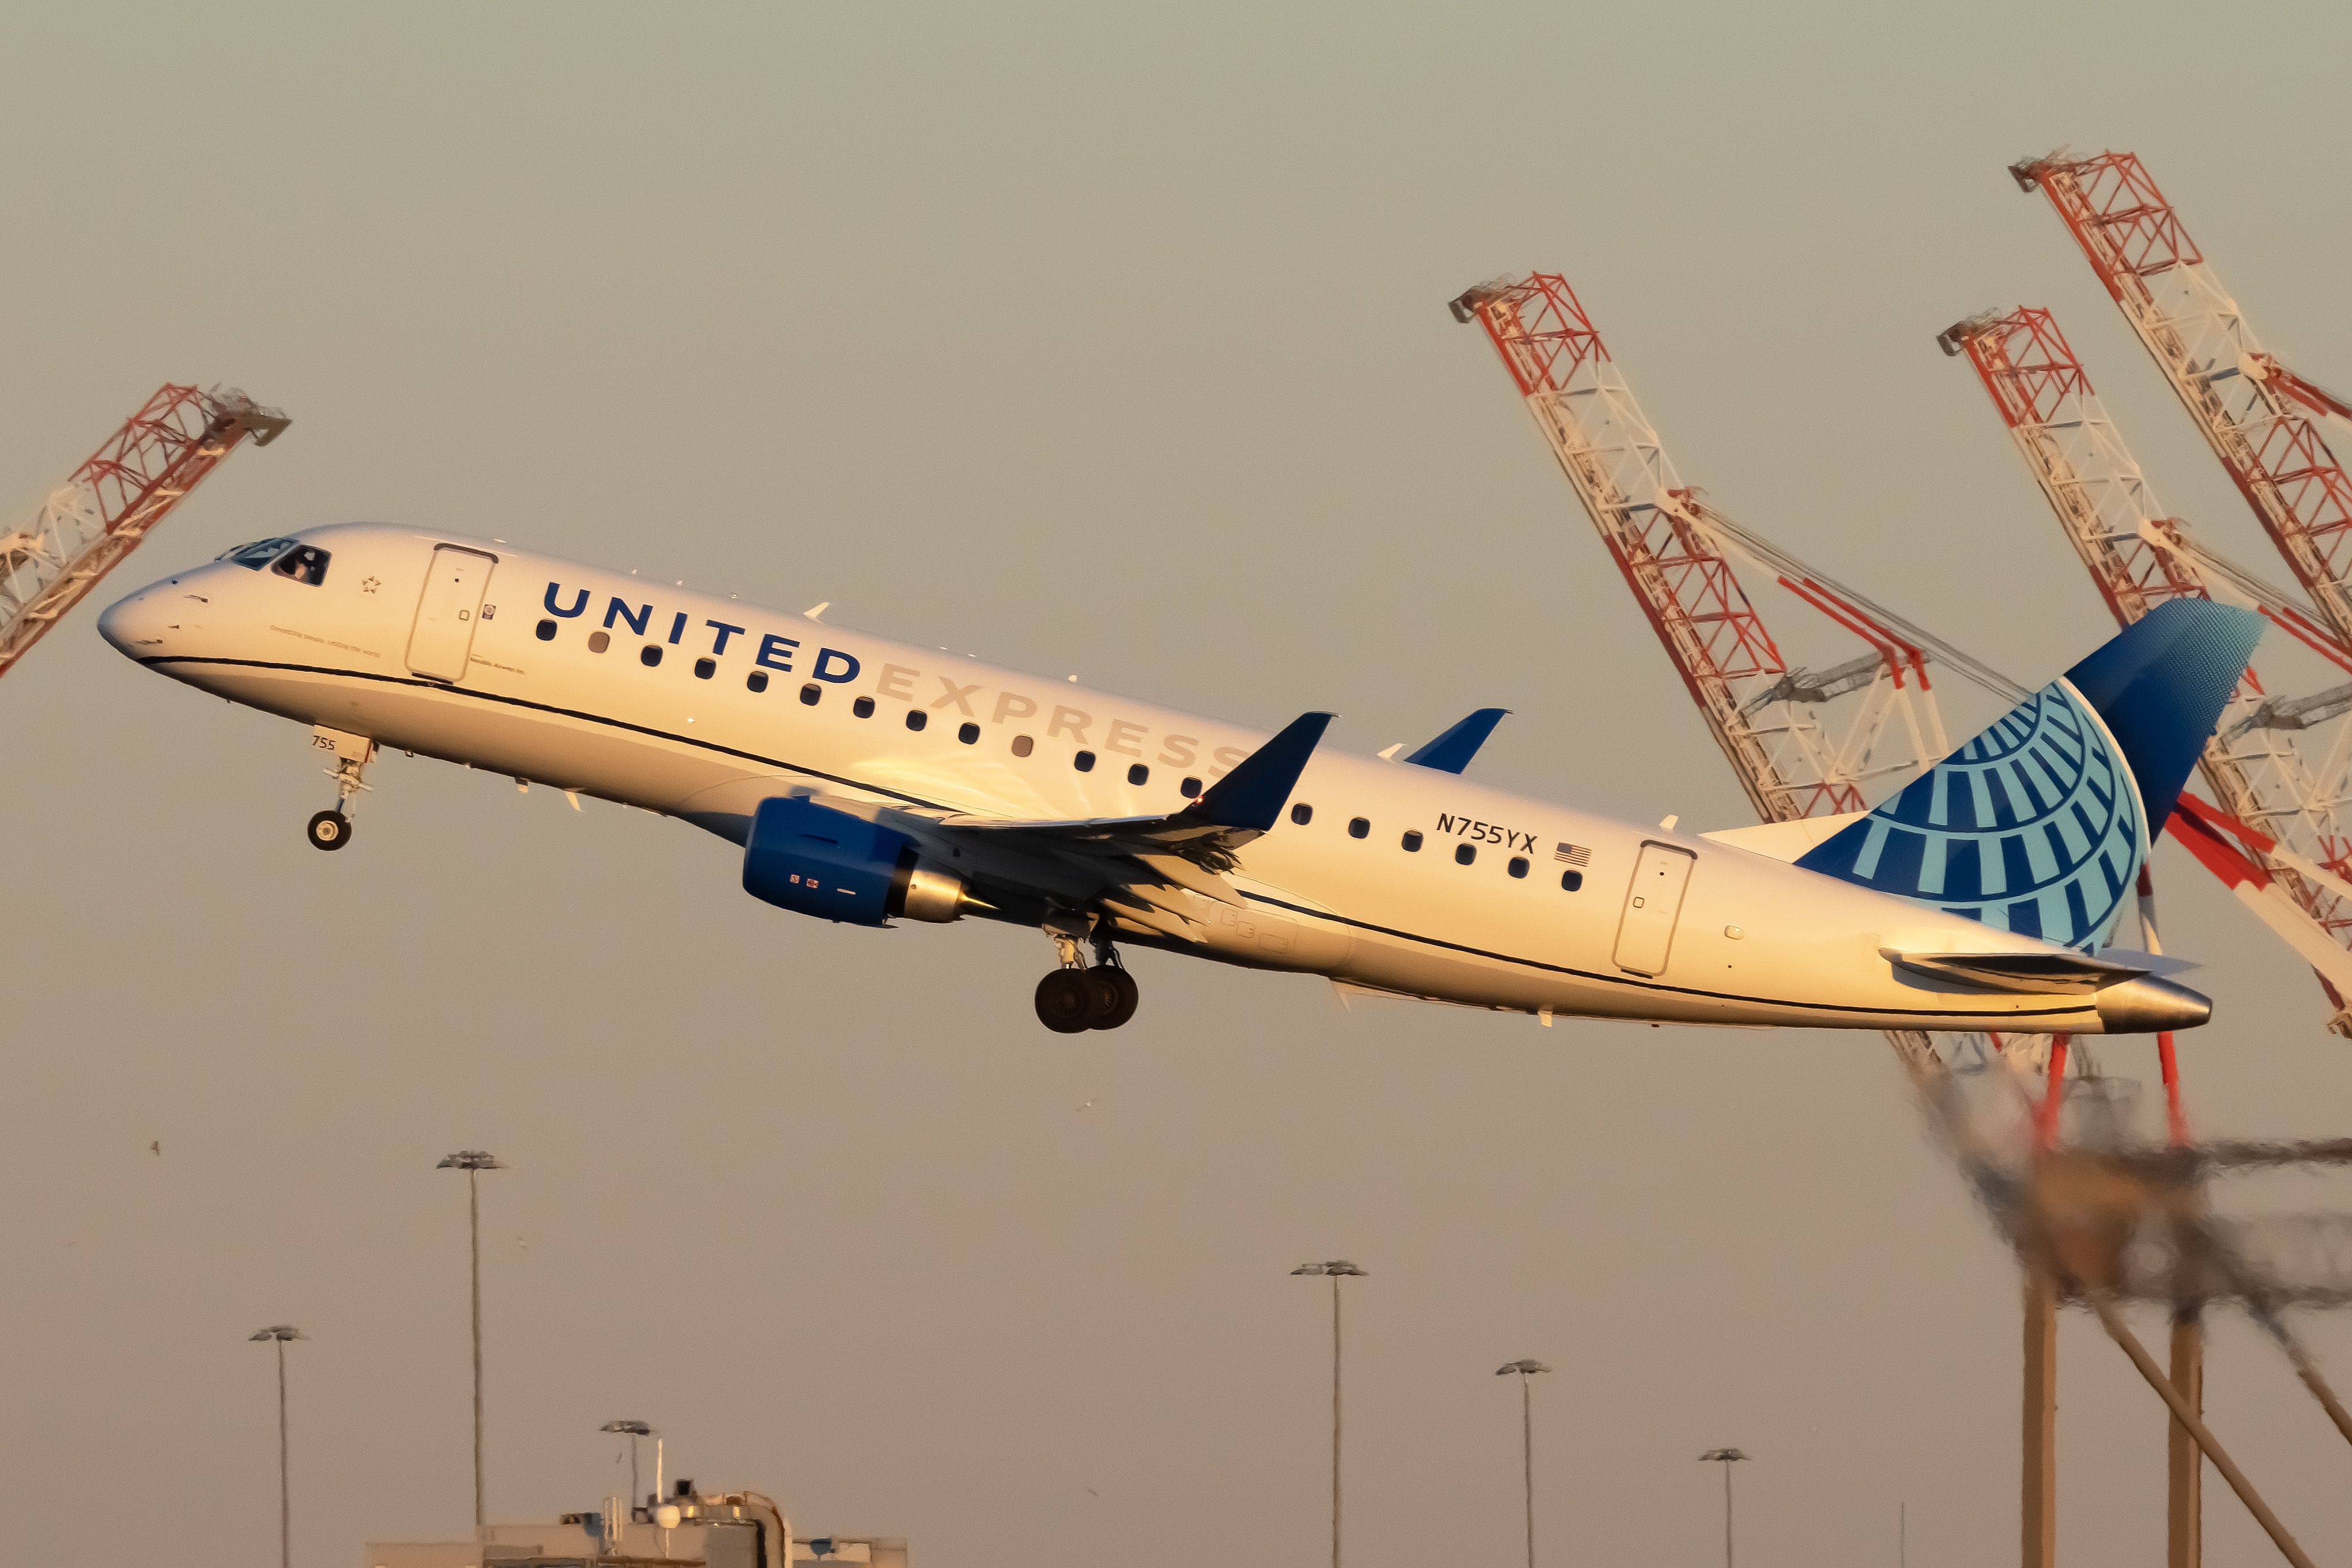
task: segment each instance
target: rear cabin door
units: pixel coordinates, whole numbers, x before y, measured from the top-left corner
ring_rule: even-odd
[[[1643,844],[1622,916],[1613,960],[1622,969],[1653,977],[1666,969],[1675,927],[1695,858],[1689,851],[1652,842]]]
[[[455,683],[464,679],[481,603],[495,557],[458,546],[436,546],[420,601],[406,657],[407,667],[419,677]]]

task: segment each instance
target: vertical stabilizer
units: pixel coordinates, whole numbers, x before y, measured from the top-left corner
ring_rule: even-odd
[[[1797,860],[1804,868],[1997,927],[2084,949],[2098,947],[2132,896],[2137,874],[2259,639],[2263,622],[2249,612],[2200,600],[2179,598],[2158,606],[1876,808]]]

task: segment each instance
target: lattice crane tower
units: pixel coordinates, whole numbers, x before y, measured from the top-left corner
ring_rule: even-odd
[[[1947,353],[1966,355],[1992,399],[2036,483],[2119,624],[2128,626],[2169,598],[2221,598],[2255,607],[2351,676],[2352,651],[2285,599],[2199,545],[2180,520],[2166,513],[2049,310],[2027,308],[1970,318],[1938,337]],[[2352,709],[2352,683],[2306,699],[2270,698],[2250,668],[2200,758],[2200,771],[2225,814],[2271,839],[2271,874],[2290,900],[2247,900],[2314,965],[2332,1005],[2331,1031],[2352,1037],[2345,999],[2352,983],[2352,889],[2346,884],[2352,843],[2344,817],[2349,726],[2336,726],[2330,744],[2319,726]]]
[[[290,423],[281,413],[255,405],[240,392],[165,384],[49,498],[31,525],[0,537],[0,676],[13,668],[22,655],[124,557],[248,435],[257,446],[268,446]]]
[[[1540,273],[1477,286],[1452,302],[1456,320],[1480,322],[1759,816],[1769,822],[1860,810],[1872,783],[1911,774],[1947,750],[1926,668],[1931,648],[1945,660],[1959,658],[1923,633],[1829,581],[1706,506],[1681,479],[1581,304],[1562,276]],[[1789,665],[1736,575],[1729,556],[1743,556],[1867,646],[1866,653],[1816,672]],[[1841,734],[1824,721],[1825,707],[1857,692]],[[2009,694],[2017,689],[1979,665],[1969,671]]]
[[[2042,191],[2340,643],[2352,646],[2352,483],[2314,423],[2313,413],[2346,413],[2345,405],[2283,368],[2261,345],[2173,208],[2134,153],[2110,152],[2078,160],[2058,153],[2012,165],[2011,172],[2021,189]]]
[[[1906,780],[1949,752],[1927,669],[1930,656],[2012,702],[2026,695],[2014,682],[1810,566],[1706,504],[1683,482],[1582,306],[1562,276],[1540,273],[1479,285],[1451,302],[1457,321],[1479,321],[1759,814],[1769,822],[1864,810],[1865,788],[1881,780]],[[1789,665],[1732,569],[1734,557],[1777,582],[1867,647],[1861,655],[1818,672]],[[1926,1034],[1891,1030],[1887,1037],[1914,1071],[1937,1063]],[[1850,695],[1842,732],[1831,727],[1823,710]],[[1981,1051],[1985,1037],[1967,1037],[1964,1047]]]

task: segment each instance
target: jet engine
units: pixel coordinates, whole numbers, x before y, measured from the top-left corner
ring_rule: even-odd
[[[838,921],[880,926],[895,916],[940,923],[959,919],[971,900],[961,878],[924,864],[911,837],[803,798],[770,798],[757,807],[745,851],[741,885],[751,896],[782,908]]]

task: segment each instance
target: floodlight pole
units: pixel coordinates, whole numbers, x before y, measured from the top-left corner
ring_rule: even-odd
[[[276,1352],[279,1441],[281,1568],[290,1568],[290,1484],[287,1382],[285,1349],[289,1340],[306,1338],[297,1327],[283,1324],[263,1329],[249,1336],[249,1342],[273,1341]]]
[[[1522,1359],[1497,1368],[1496,1376],[1518,1373],[1522,1396],[1523,1431],[1523,1468],[1527,1568],[1535,1568],[1535,1538],[1532,1491],[1532,1441],[1531,1402],[1528,1381],[1531,1374],[1548,1373],[1552,1369],[1533,1359]]]
[[[471,1323],[473,1395],[474,1522],[477,1541],[482,1539],[486,1531],[484,1445],[481,1267],[479,1238],[478,1175],[481,1171],[505,1168],[501,1162],[485,1151],[462,1151],[444,1158],[436,1168],[464,1170],[468,1179],[471,1262]]]
[[[1701,1462],[1716,1462],[1721,1464],[1723,1470],[1725,1503],[1725,1568],[1734,1568],[1733,1499],[1732,1465],[1750,1458],[1736,1447],[1722,1447],[1709,1450],[1700,1456]]]
[[[657,1436],[657,1454],[659,1437],[646,1421],[639,1420],[617,1420],[605,1423],[599,1430],[606,1433],[630,1436],[631,1493],[630,1501],[633,1508],[640,1502],[637,1489],[640,1485],[639,1462],[639,1439],[644,1436],[654,1435]],[[657,1459],[657,1490],[659,1487],[659,1464]]]
[[[1303,1265],[1290,1272],[1295,1276],[1327,1276],[1331,1279],[1333,1331],[1332,1340],[1332,1568],[1341,1568],[1341,1456],[1342,1452],[1341,1394],[1341,1313],[1339,1283],[1342,1278],[1367,1276],[1367,1272],[1346,1259]]]

